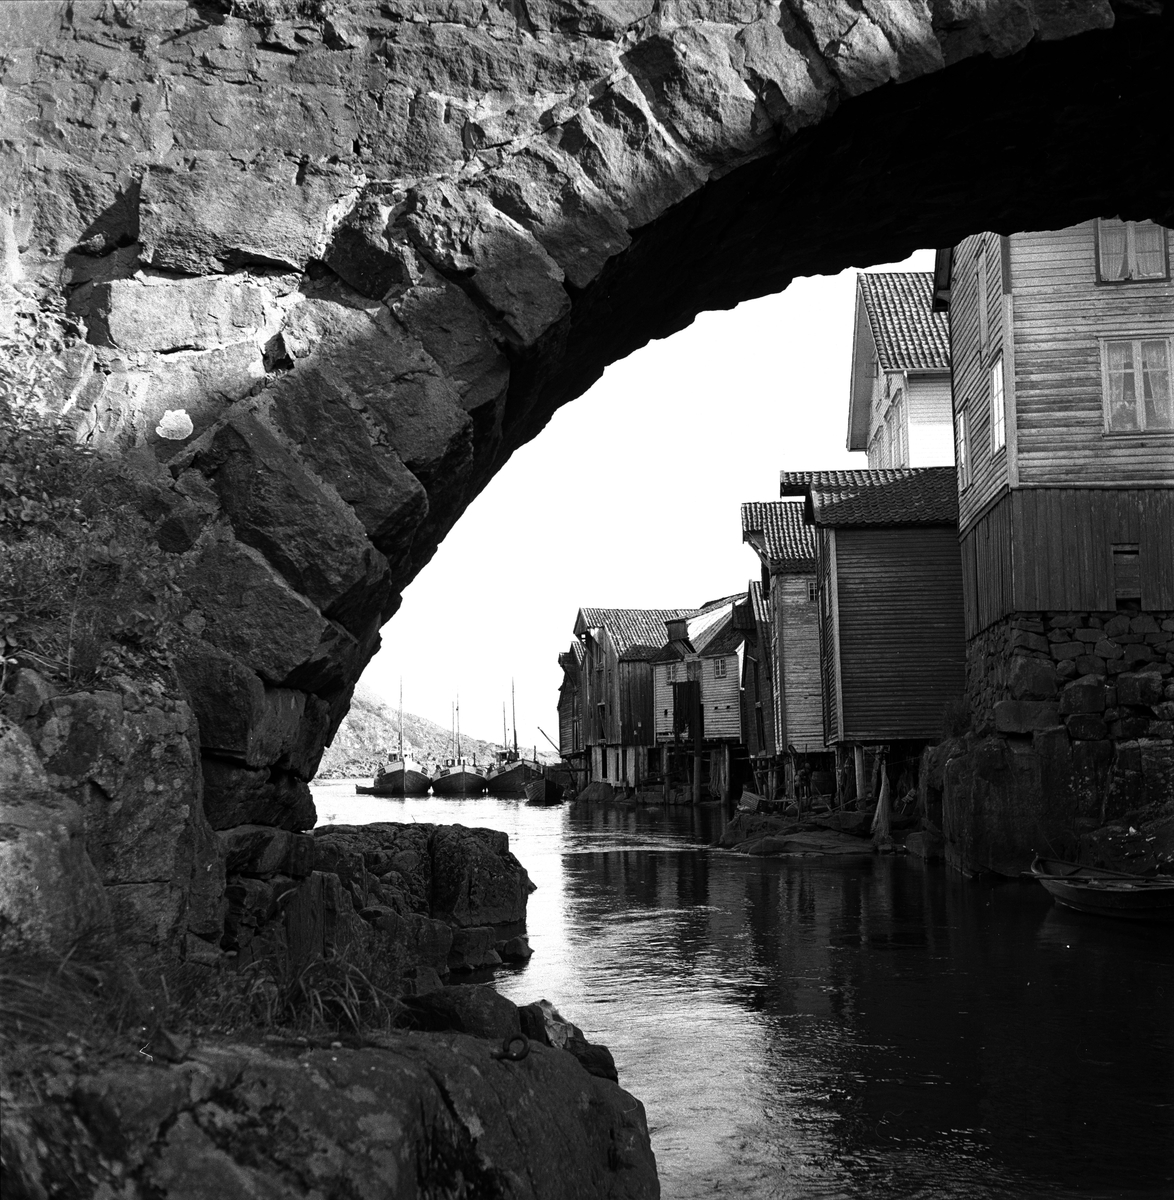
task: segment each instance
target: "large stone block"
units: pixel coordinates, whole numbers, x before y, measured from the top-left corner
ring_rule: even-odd
[[[1023,734],[1057,725],[1059,721],[1059,704],[1042,701],[1006,700],[997,703],[994,707],[995,727],[998,732],[1017,734]]]
[[[204,809],[210,826],[215,830],[224,830],[243,825],[263,825],[296,832],[312,829],[316,819],[316,811],[310,789],[304,781],[285,772],[266,768],[252,769],[216,757],[204,756],[202,762],[204,785]]]
[[[1007,671],[1007,689],[1009,697],[1014,700],[1046,700],[1056,696],[1057,680],[1055,665],[1051,662],[1040,658],[1022,655],[1014,655],[1010,660]]]
[[[1155,706],[1162,701],[1164,689],[1162,677],[1154,672],[1124,672],[1118,676],[1116,681],[1118,701],[1122,705],[1145,706]]]
[[[465,829],[461,826],[436,826],[431,840],[432,874],[432,915],[461,926],[506,924],[525,921],[527,896],[534,888],[525,870],[508,849],[508,836],[497,831]]]
[[[322,258],[331,234],[359,189],[356,178],[347,167],[311,164],[302,167],[294,160],[278,159],[246,169],[227,159],[204,159],[192,170],[153,165],[143,178],[139,224],[143,260],[159,268],[196,275],[229,271],[246,264],[277,265],[302,269],[311,258]]]
[[[371,545],[351,510],[330,497],[255,413],[241,413],[219,430],[208,449],[199,453],[193,464],[209,478],[239,540],[260,550],[293,587],[353,632],[361,631],[380,607],[389,582],[386,561]]]
[[[1060,694],[1059,711],[1061,715],[1103,712],[1106,706],[1105,697],[1105,687],[1102,679],[1092,673],[1081,677],[1065,685]]]
[[[263,877],[280,874],[299,879],[309,875],[313,867],[313,839],[309,835],[258,825],[246,825],[217,832],[216,836],[227,873]]]
[[[207,537],[180,583],[206,623],[200,636],[250,666],[271,684],[323,691],[339,687],[354,675],[358,654],[356,641],[341,626],[325,618],[313,604],[292,589],[264,559],[260,553],[223,536]]]

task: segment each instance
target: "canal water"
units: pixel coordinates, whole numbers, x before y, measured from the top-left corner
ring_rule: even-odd
[[[530,898],[528,926],[535,957],[523,968],[497,971],[495,986],[518,1004],[544,997],[614,1053],[622,1084],[645,1103],[665,1197],[896,1198],[1174,1197],[1174,937],[1168,928],[1134,926],[1063,911],[1034,883],[970,881],[911,857],[761,860],[706,848],[721,834],[715,808],[641,808],[615,803],[541,809],[494,798],[392,800],[353,795],[353,781],[314,785],[320,823],[435,821],[503,829],[539,889]]]

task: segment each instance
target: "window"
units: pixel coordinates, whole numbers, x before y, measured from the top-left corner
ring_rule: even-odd
[[[726,668],[726,660],[723,658],[715,658],[713,661],[713,673],[715,678],[725,678],[727,673]]]
[[[676,681],[677,675],[677,668],[676,664],[669,664],[666,668],[666,682],[670,685]]]
[[[1121,339],[1102,342],[1105,431],[1111,432],[1174,431],[1174,405],[1171,394],[1171,339]]]
[[[816,598],[816,581],[810,578],[807,582],[807,598],[808,602],[815,602]]]
[[[986,246],[979,247],[976,257],[976,290],[979,354],[985,357],[989,344],[989,306],[986,255]]]
[[[970,486],[971,480],[970,468],[969,425],[967,409],[963,408],[959,411],[957,419],[957,465],[960,490],[964,490]]]
[[[1150,222],[1129,222],[1113,219],[1097,221],[1097,253],[1098,277],[1101,282],[1120,282],[1168,278],[1169,272],[1166,250],[1165,229]]]
[[[1005,447],[1006,440],[1006,425],[1003,360],[1001,354],[993,360],[990,369],[990,405],[992,454]]]

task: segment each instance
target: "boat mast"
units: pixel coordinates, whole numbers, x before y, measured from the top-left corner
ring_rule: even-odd
[[[517,731],[516,722],[516,701],[514,680],[511,678],[511,700],[513,723],[513,747],[515,761],[518,757]]]
[[[503,700],[503,741],[502,745],[503,755],[508,751],[508,739],[506,717],[506,707]]]
[[[458,765],[460,765],[461,752],[460,747],[459,722],[459,693],[455,705],[455,728],[456,750],[456,757]]]
[[[404,761],[403,720],[403,703],[402,676],[400,682],[399,711],[399,758],[402,764]]]

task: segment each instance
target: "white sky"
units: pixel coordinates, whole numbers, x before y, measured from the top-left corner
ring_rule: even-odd
[[[568,647],[579,606],[687,607],[743,589],[758,573],[758,558],[741,542],[740,503],[778,498],[778,471],[866,466],[865,455],[845,451],[855,277],[854,271],[797,280],[783,293],[745,303],[731,311],[704,313],[688,328],[611,365],[592,389],[557,412],[543,433],[517,452],[466,512],[428,565],[405,591],[401,609],[383,631],[383,647],[365,671],[360,686],[395,704],[402,675],[405,709],[448,726],[451,701],[460,694],[462,732],[494,741],[501,737],[501,707],[516,679],[519,741],[549,749],[538,727],[557,740],[558,654]],[[905,262],[870,269],[932,270],[932,251],[921,251]]]

